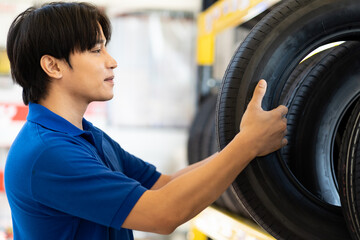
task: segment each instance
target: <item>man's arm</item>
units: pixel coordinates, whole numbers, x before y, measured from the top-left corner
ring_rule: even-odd
[[[162,176],[152,190],[146,191],[138,201],[121,227],[138,230],[166,234],[171,233],[175,228],[195,216],[217,199],[235,179],[238,174],[247,166],[249,162],[257,156],[264,156],[278,149],[287,144],[287,140],[284,138],[286,130],[286,120],[283,116],[287,113],[287,107],[281,106],[271,111],[266,111],[262,110],[261,105],[262,99],[266,91],[266,81],[260,81],[255,90],[253,98],[250,102],[241,122],[240,131],[230,143],[220,152],[211,158],[208,159],[177,173],[172,177],[166,176]]]
[[[218,153],[214,153],[214,154],[201,161],[195,163],[190,165],[183,169],[182,169],[171,175],[168,175],[162,174],[160,177],[150,190],[155,190],[159,189],[164,186],[171,181],[180,176],[206,163],[215,157]]]

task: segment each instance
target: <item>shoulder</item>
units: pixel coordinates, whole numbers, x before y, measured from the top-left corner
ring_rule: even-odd
[[[17,136],[13,144],[26,143],[30,146],[34,147],[33,145],[37,143],[42,144],[44,148],[45,147],[50,146],[54,143],[59,142],[57,141],[73,142],[71,141],[75,139],[72,136],[66,133],[61,132],[52,130],[40,125],[40,124],[35,123],[27,121],[24,125]]]
[[[110,135],[101,129],[95,126],[93,126],[94,129],[100,133],[101,133],[101,134],[103,138],[103,140],[104,140],[115,146],[120,147],[120,146],[117,141],[116,141],[111,137],[110,136]]]
[[[124,154],[125,151],[124,150],[116,140],[115,140],[108,134],[104,131],[99,128],[92,126],[93,129],[101,135],[103,144],[102,144],[105,151],[108,150],[114,151],[118,154]]]
[[[29,162],[35,162],[44,159],[50,161],[46,159],[54,159],[59,158],[59,160],[71,157],[72,156],[89,156],[93,154],[86,145],[80,141],[79,137],[75,137],[68,134],[51,130],[44,127],[38,124],[30,122],[26,122],[26,123],[16,138],[11,147],[9,154],[9,158],[14,158],[19,159],[16,161]]]

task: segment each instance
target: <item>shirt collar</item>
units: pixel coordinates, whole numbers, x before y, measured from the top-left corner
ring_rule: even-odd
[[[33,122],[39,124],[44,127],[55,131],[60,132],[66,133],[73,136],[77,136],[86,133],[65,119],[51,111],[45,107],[39,104],[33,103],[29,103],[29,113],[27,117],[27,121]],[[83,117],[83,129],[90,131],[92,127],[93,127],[91,123],[87,121]]]

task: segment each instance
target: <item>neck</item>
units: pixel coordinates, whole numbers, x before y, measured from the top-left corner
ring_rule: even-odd
[[[82,121],[83,117],[88,105],[88,103],[84,103],[82,104],[78,102],[74,102],[71,98],[65,98],[47,97],[47,98],[41,101],[39,101],[39,104],[45,107],[56,114],[62,117],[80,129],[83,130]]]

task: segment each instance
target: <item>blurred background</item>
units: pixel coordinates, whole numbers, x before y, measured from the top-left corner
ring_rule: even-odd
[[[95,102],[90,105],[85,117],[106,132],[129,152],[157,166],[159,171],[167,174],[171,174],[187,165],[187,148],[188,130],[196,110],[198,97],[196,53],[197,17],[202,7],[202,1],[198,0],[121,0],[117,1],[105,0],[92,0],[91,3],[95,4],[108,14],[112,24],[113,32],[111,41],[108,45],[108,52],[118,61],[118,66],[115,70],[115,96],[110,102]],[[21,88],[12,83],[6,52],[6,38],[8,29],[11,23],[18,14],[33,5],[39,5],[49,1],[5,0],[0,0],[0,158],[0,177],[1,181],[7,154],[12,142],[26,119],[27,107],[23,105],[21,97]],[[229,29],[217,36],[217,44],[222,46],[220,50],[216,50],[216,61],[210,81],[206,83],[214,86],[218,84],[237,44],[247,34],[248,30]],[[0,239],[11,239],[11,216],[3,186],[0,181]],[[135,234],[136,239],[187,239],[188,223],[169,236],[162,236],[137,232]]]

